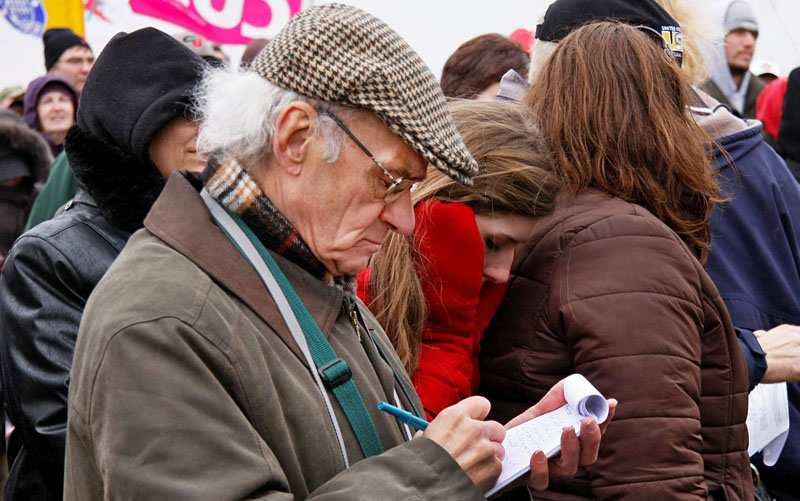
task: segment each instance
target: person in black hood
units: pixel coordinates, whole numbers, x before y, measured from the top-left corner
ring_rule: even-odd
[[[37,133],[29,129],[16,113],[8,110],[0,110],[0,261],[4,258],[14,241],[23,231],[24,225],[33,200],[37,192],[37,186],[45,181],[52,158],[48,145]],[[4,267],[0,264],[0,271]]]
[[[68,388],[73,352],[82,311],[91,292],[134,231],[142,227],[145,217],[171,172],[178,169],[201,170],[204,166],[195,151],[197,124],[191,120],[192,90],[200,80],[205,62],[171,36],[150,27],[127,34],[119,33],[107,45],[93,67],[83,91],[76,125],[69,130],[66,139],[67,158],[79,182],[79,191],[61,215],[23,234],[10,250],[0,281],[0,358],[6,410],[15,427],[9,443],[9,462],[12,466],[4,492],[5,500],[30,499],[45,500],[62,499]]]

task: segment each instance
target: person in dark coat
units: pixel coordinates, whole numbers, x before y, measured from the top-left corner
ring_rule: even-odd
[[[197,126],[189,115],[192,89],[199,80],[204,61],[170,36],[150,27],[128,34],[118,34],[106,45],[84,87],[77,123],[67,134],[66,153],[80,185],[76,196],[61,215],[23,234],[12,248],[0,281],[0,355],[7,413],[15,427],[9,445],[10,476],[3,495],[5,500],[56,500],[62,498],[67,406],[70,368],[81,315],[89,295],[128,240],[129,236],[143,225],[144,218],[163,187],[167,175],[175,169],[202,169],[195,148]]]
[[[39,135],[29,129],[16,113],[8,110],[0,110],[0,258],[4,258],[14,241],[23,231],[26,219],[38,187],[45,181],[52,158],[48,145]]]
[[[752,119],[756,117],[756,100],[767,84],[749,70],[759,31],[758,23],[753,9],[746,0],[734,0],[726,7],[722,23],[725,34],[724,43],[711,62],[711,78],[703,84],[703,90],[720,102],[728,106],[736,116]]]

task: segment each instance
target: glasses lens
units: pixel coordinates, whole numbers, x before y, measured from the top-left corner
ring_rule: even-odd
[[[401,178],[391,186],[389,188],[384,196],[384,200],[387,204],[393,202],[403,195],[407,191],[411,189],[416,183],[411,180]]]

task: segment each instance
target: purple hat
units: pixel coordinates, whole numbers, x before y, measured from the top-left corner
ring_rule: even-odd
[[[24,119],[28,126],[37,131],[37,107],[40,99],[47,91],[56,90],[61,92],[70,97],[73,103],[74,110],[77,111],[77,95],[67,80],[60,76],[55,74],[47,74],[31,81],[26,91],[24,99]]]

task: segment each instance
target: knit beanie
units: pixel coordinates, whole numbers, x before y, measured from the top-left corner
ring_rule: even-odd
[[[77,35],[71,30],[67,28],[52,28],[44,32],[43,36],[45,63],[46,70],[48,71],[53,67],[60,57],[63,52],[72,47],[79,46],[90,48],[87,42],[82,38]]]
[[[119,33],[111,39],[97,59],[83,89],[77,117],[77,127],[105,143],[113,145],[143,163],[150,163],[149,146],[159,131],[172,119],[183,116],[192,102],[192,90],[199,81],[205,64],[203,60],[175,38],[154,28],[144,28],[131,33]]]
[[[728,5],[724,18],[723,25],[726,33],[739,29],[744,29],[756,33],[759,31],[756,17],[752,8],[745,0],[735,0]]]

